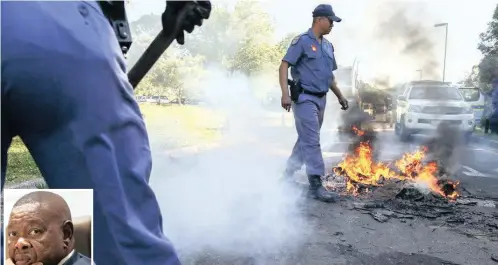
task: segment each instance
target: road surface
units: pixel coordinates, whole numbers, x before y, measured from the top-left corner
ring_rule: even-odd
[[[485,236],[463,234],[441,223],[421,218],[405,221],[394,219],[386,223],[379,223],[369,216],[350,209],[352,201],[346,200],[332,205],[305,199],[299,189],[290,188],[282,193],[282,184],[277,181],[296,138],[294,129],[290,126],[265,126],[245,121],[251,126],[239,128],[231,134],[227,134],[227,141],[209,150],[185,154],[174,154],[153,150],[155,162],[151,183],[157,194],[164,215],[165,231],[177,247],[185,264],[297,265],[362,264],[382,265],[397,264],[480,264],[497,264],[492,258],[498,259],[498,243]],[[471,144],[459,150],[459,165],[454,175],[471,195],[498,201],[498,149],[497,144],[483,138],[476,138]],[[394,159],[424,143],[424,138],[416,137],[412,143],[400,143],[391,131],[378,132],[382,159]],[[333,130],[323,129],[322,134],[322,148],[328,169],[339,163],[350,142],[339,138]],[[481,210],[496,213],[496,207]]]

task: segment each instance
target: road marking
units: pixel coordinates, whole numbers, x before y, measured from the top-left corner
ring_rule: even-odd
[[[496,155],[498,155],[498,151],[493,150],[489,149],[485,149],[481,147],[480,147],[472,144],[468,146],[474,149],[471,150],[477,151],[481,151],[490,153]]]
[[[470,167],[466,166],[462,166],[463,168],[467,170],[468,171],[463,171],[462,173],[468,176],[481,177],[489,177],[489,176],[482,173]]]

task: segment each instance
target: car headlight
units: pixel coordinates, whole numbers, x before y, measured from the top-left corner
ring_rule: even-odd
[[[473,107],[465,107],[463,110],[465,114],[473,114],[474,112],[475,111],[471,108]]]
[[[417,105],[410,105],[408,109],[408,112],[414,112],[418,113],[422,111],[422,107]]]

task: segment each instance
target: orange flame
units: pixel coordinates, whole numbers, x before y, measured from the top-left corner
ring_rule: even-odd
[[[411,181],[417,183],[423,183],[433,192],[449,199],[456,199],[458,196],[456,189],[459,184],[458,182],[446,183],[453,186],[447,190],[443,190],[436,175],[438,169],[436,162],[431,162],[424,164],[423,160],[428,149],[424,147],[419,150],[412,153],[406,153],[398,160],[393,163],[397,170],[396,172],[386,164],[373,161],[372,154],[372,148],[369,142],[361,142],[354,152],[346,155],[343,161],[337,165],[341,170],[336,169],[335,173],[346,176],[347,181],[346,186],[346,191],[354,195],[358,195],[360,191],[358,186],[361,184],[368,186],[382,186],[384,179],[395,179]],[[353,131],[361,137],[365,132],[355,127],[352,127]]]

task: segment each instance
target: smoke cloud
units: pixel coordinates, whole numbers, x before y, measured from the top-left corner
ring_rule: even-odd
[[[449,124],[443,122],[439,125],[435,135],[432,136],[425,144],[428,148],[428,160],[436,161],[438,165],[438,177],[453,177],[456,173],[460,166],[463,138],[461,133]]]
[[[172,241],[182,257],[191,262],[209,252],[225,256],[234,255],[259,258],[268,255],[276,256],[282,248],[288,249],[298,246],[305,238],[312,226],[305,222],[300,210],[300,202],[302,198],[302,189],[295,187],[291,187],[280,182],[286,159],[296,138],[292,127],[268,126],[268,113],[254,96],[251,90],[251,79],[241,75],[231,75],[215,69],[208,69],[208,77],[200,88],[204,90],[206,107],[224,114],[226,120],[222,140],[215,149],[184,157],[181,161],[169,161],[158,153],[154,156],[155,166],[151,183],[156,192],[164,218],[165,233]],[[285,155],[279,155],[278,145],[285,145]]]
[[[433,18],[426,2],[390,1],[369,1],[364,8],[362,23],[350,28],[350,33],[333,37],[342,43],[349,42],[354,45],[360,59],[360,76],[370,83],[376,85],[380,88],[392,87],[396,82],[406,82],[420,77],[416,70],[422,70],[423,79],[439,80],[441,72],[442,52],[440,44],[444,41],[443,28],[439,29],[434,28],[434,24],[437,20]],[[338,40],[342,37],[346,37],[346,40]]]
[[[418,14],[425,14],[426,12],[422,6],[416,6],[410,3],[401,3],[389,2],[389,8],[383,8],[385,19],[381,18],[377,31],[379,38],[392,43],[397,43],[399,46],[398,52],[414,60],[419,64],[425,78],[440,78],[436,72],[439,63],[435,59],[434,44],[429,35],[430,29],[426,27],[419,21],[413,20],[409,18],[409,13],[416,9]]]

